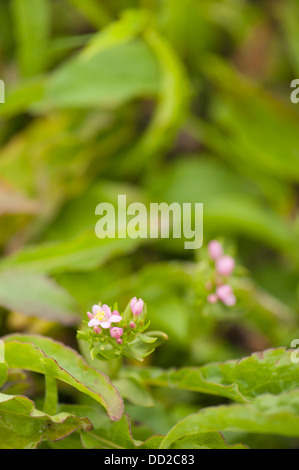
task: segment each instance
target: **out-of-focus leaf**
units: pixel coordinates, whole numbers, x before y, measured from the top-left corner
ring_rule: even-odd
[[[111,108],[121,105],[135,98],[155,96],[159,87],[159,70],[154,56],[149,47],[142,40],[135,40],[128,43],[121,44],[107,50],[105,49],[89,57],[82,53],[69,60],[54,72],[46,84],[44,97],[37,105],[39,109],[84,108],[104,107]]]
[[[299,14],[299,7],[298,2],[291,0],[287,0],[281,4],[277,4],[276,13],[284,28],[288,44],[287,52],[288,52],[292,61],[294,70],[296,71],[298,76],[299,68],[299,31],[298,24],[296,20]]]
[[[142,136],[133,147],[121,155],[120,164],[120,168],[131,175],[135,175],[149,163],[151,159],[162,155],[162,153],[170,148],[186,115],[188,107],[190,94],[188,79],[184,68],[175,52],[167,41],[153,29],[145,30],[144,38],[154,53],[158,61],[162,77],[161,86],[159,90],[159,100],[154,114],[150,124]]]
[[[156,199],[170,203],[175,201],[181,204],[187,201],[193,203],[203,202],[204,226],[211,234],[218,233],[220,225],[223,233],[249,235],[275,248],[289,253],[294,250],[296,245],[291,226],[279,216],[269,207],[264,207],[254,191],[247,184],[246,180],[242,181],[220,162],[202,157],[197,160],[191,156],[173,164],[171,169],[161,178],[155,177],[155,181],[149,178],[147,183]]]
[[[109,14],[106,9],[102,2],[95,0],[84,0],[84,3],[80,0],[68,0],[70,4],[72,4],[88,18],[92,24],[99,28],[108,23],[110,19]]]
[[[112,238],[98,239],[94,232],[86,232],[76,238],[66,242],[56,242],[40,244],[31,248],[28,247],[11,256],[4,258],[0,264],[0,270],[17,269],[23,272],[55,273],[65,271],[82,271],[93,269],[100,266],[113,257],[124,253],[128,253],[136,249],[141,243],[140,239],[120,238]]]
[[[297,390],[291,392],[282,394],[278,396],[264,395],[260,396],[254,403],[245,405],[234,405],[211,407],[204,409],[199,412],[184,419],[175,425],[170,431],[161,444],[161,448],[169,448],[175,442],[190,435],[195,435],[203,433],[224,430],[229,430],[234,431],[239,430],[256,433],[274,434],[299,437],[299,394]]]
[[[50,416],[36,409],[34,403],[26,397],[15,395],[7,395],[0,393],[0,449],[32,449],[38,447],[42,439],[48,439],[53,441],[62,439],[78,429],[89,430],[92,426],[88,418],[80,418],[64,412],[54,416]]]
[[[83,53],[86,58],[90,58],[102,51],[119,45],[127,43],[141,35],[149,22],[149,16],[145,10],[130,9],[122,12],[118,21],[115,21],[110,24],[103,30],[93,36]]]
[[[214,97],[214,101],[211,106],[211,117],[214,124],[221,131],[223,155],[231,160],[232,164],[243,162],[248,165],[280,179],[288,181],[299,181],[299,158],[297,148],[297,138],[299,130],[298,115],[294,109],[281,101],[276,100],[273,96],[251,83],[225,62],[214,58],[206,61],[205,68],[208,77],[218,85],[221,91]],[[206,134],[206,141],[213,149],[213,143]],[[286,156],[282,160],[281,155]]]
[[[1,357],[0,355],[0,361],[1,359],[0,366],[0,386],[1,388],[6,381],[7,379],[7,365],[4,361],[4,357]],[[0,347],[1,348],[3,348],[3,351],[1,350],[1,355],[4,350],[3,346],[1,344]]]
[[[44,361],[48,364],[52,371],[56,379],[60,380],[72,386],[81,392],[86,394],[91,397],[103,406],[107,411],[112,420],[118,420],[122,416],[123,410],[123,403],[119,393],[107,377],[103,374],[88,366],[81,356],[77,352],[66,346],[49,338],[36,335],[16,335],[8,335],[4,338],[5,344],[5,359],[9,368],[19,368],[41,373],[45,373]]]
[[[17,37],[19,61],[22,74],[26,76],[32,76],[42,72],[47,62],[47,48],[48,44],[51,18],[48,0],[12,0],[12,10],[14,18],[15,30]]]
[[[45,78],[39,76],[37,77],[33,77],[25,81],[23,81],[14,88],[8,89],[6,93],[7,97],[6,102],[0,106],[0,116],[7,119],[19,114],[28,110],[33,103],[39,101],[42,97],[44,93],[44,88]]]
[[[24,195],[9,188],[4,185],[1,185],[0,181],[0,217],[8,214],[12,215],[17,214],[36,214],[40,209],[39,204],[35,201],[28,198]]]
[[[270,349],[259,353],[255,353],[250,356],[237,361],[235,360],[217,364],[212,363],[201,367],[188,367],[177,370],[172,370],[164,372],[160,369],[141,369],[140,374],[146,384],[174,388],[178,388],[208,394],[223,396],[239,402],[249,402],[255,400],[259,395],[267,393],[275,395],[292,390],[299,387],[299,378],[297,364],[292,363],[291,358],[292,351],[288,351],[282,348],[278,349]]]
[[[52,280],[45,276],[26,273],[22,273],[15,271],[5,271],[0,274],[0,305],[11,311],[16,311],[30,316],[58,322],[65,325],[69,325],[78,323],[80,317],[74,300],[68,293],[68,292],[58,285]]]
[[[117,379],[113,381],[114,384],[124,398],[125,398],[133,404],[146,407],[150,407],[154,405],[153,399],[150,393],[143,384],[138,378],[128,376],[124,376]]]

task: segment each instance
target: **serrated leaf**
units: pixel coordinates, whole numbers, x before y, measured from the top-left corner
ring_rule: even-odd
[[[145,383],[158,386],[176,388],[209,394],[223,396],[239,402],[248,402],[252,401],[261,394],[268,393],[275,395],[284,392],[293,390],[299,386],[299,377],[297,364],[292,363],[291,358],[292,351],[285,350],[283,347],[278,349],[270,349],[260,353],[255,353],[240,360],[234,360],[221,363],[210,364],[200,367],[187,367],[177,370],[172,369],[165,372],[157,368],[142,369],[140,373]]]
[[[82,357],[74,350],[52,339],[35,335],[8,335],[4,338],[5,344],[5,357],[9,368],[19,368],[41,373],[46,373],[42,361],[47,360],[56,379],[60,380],[74,387],[81,392],[86,394],[102,405],[107,411],[112,420],[118,420],[122,416],[123,410],[123,403],[119,393],[107,377],[103,374],[88,366]]]

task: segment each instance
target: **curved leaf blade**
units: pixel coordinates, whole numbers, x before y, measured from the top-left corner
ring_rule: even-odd
[[[195,435],[208,432],[212,432],[225,430],[236,431],[243,431],[255,433],[274,434],[298,437],[299,433],[299,389],[278,396],[262,395],[253,403],[249,404],[237,404],[206,408],[195,414],[191,415],[177,423],[170,431],[161,444],[161,448],[168,448],[175,442],[187,436]]]
[[[233,360],[222,363],[209,364],[201,367],[187,367],[177,370],[161,371],[163,370],[151,368],[141,370],[140,374],[146,384],[158,386],[176,388],[214,395],[223,396],[242,403],[253,401],[259,395],[267,393],[275,395],[292,390],[299,387],[299,378],[297,365],[292,363],[291,358],[292,351],[281,348],[276,349],[270,349],[263,352],[253,354],[240,360]]]
[[[43,337],[36,335],[9,335],[4,338],[5,344],[5,357],[9,368],[17,368],[34,371],[40,373],[45,373],[45,369],[44,362],[47,361],[53,372],[55,378],[69,384],[81,392],[87,394],[103,406],[112,420],[119,420],[123,413],[123,401],[118,391],[110,381],[108,377],[89,366],[77,352],[70,348],[50,338]]]
[[[54,441],[62,439],[78,429],[81,429],[86,431],[92,428],[92,424],[88,418],[82,418],[63,412],[54,416],[50,416],[36,409],[34,403],[26,397],[15,395],[7,395],[0,393],[0,449],[13,449],[36,448],[44,438]]]

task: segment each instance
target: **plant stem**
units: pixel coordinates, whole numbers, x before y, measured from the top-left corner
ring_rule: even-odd
[[[57,414],[58,400],[58,393],[56,380],[51,370],[46,368],[45,375],[45,394],[44,407],[44,411],[46,414],[53,415]]]

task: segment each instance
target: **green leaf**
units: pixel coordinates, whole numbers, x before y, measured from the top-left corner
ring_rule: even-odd
[[[36,409],[34,403],[26,397],[14,395],[7,395],[0,393],[0,449],[32,449],[37,447],[40,443],[42,439],[48,439],[52,441],[62,439],[78,429],[82,429],[86,431],[92,428],[91,422],[85,417],[81,418],[64,412],[54,416],[50,416]]]
[[[9,368],[19,368],[45,374],[44,360],[46,360],[56,379],[64,382],[72,386],[81,392],[86,394],[91,397],[103,406],[107,411],[112,420],[118,420],[122,416],[123,410],[123,403],[119,393],[107,377],[103,374],[88,366],[81,356],[77,352],[66,346],[49,338],[43,337],[36,335],[8,335],[4,338],[5,344],[5,357]]]
[[[123,354],[128,357],[134,360],[143,362],[144,358],[151,354],[155,349],[166,341],[168,337],[165,333],[157,331],[151,331],[147,333],[147,337],[154,339],[154,344],[150,341],[145,342],[137,336],[132,342],[124,346],[122,349]]]
[[[127,449],[134,449],[138,448],[143,449],[154,449],[158,448],[162,440],[163,436],[153,436],[144,442],[136,441],[133,437],[131,431],[131,425],[129,417],[125,413],[118,422],[111,422],[99,409],[90,406],[70,405],[64,405],[59,408],[60,411],[68,412],[80,416],[86,417],[93,423],[93,430],[89,432],[82,432],[81,437],[82,443],[85,448]]]
[[[175,442],[185,437],[203,433],[223,430],[236,431],[244,431],[252,433],[272,434],[299,437],[299,390],[297,390],[279,395],[280,396],[262,395],[253,403],[245,405],[241,404],[205,408],[196,414],[191,415],[177,423],[169,432],[161,444],[161,448],[169,448]]]
[[[70,4],[74,5],[74,6],[86,16],[95,27],[100,28],[104,25],[110,21],[108,13],[102,3],[95,0],[84,0],[84,2],[81,0],[68,0]]]
[[[205,60],[205,70],[209,79],[215,82],[220,88],[220,93],[214,96],[214,101],[210,106],[214,126],[221,130],[223,150],[224,155],[234,163],[240,165],[240,161],[245,165],[266,173],[282,180],[298,182],[299,178],[299,159],[297,151],[297,138],[299,129],[298,116],[291,103],[289,105],[276,99],[265,91],[249,81],[226,61],[214,57]],[[208,145],[214,145],[207,139]],[[283,160],[280,155],[287,155]]]
[[[161,85],[159,89],[159,100],[153,117],[150,124],[144,133],[134,146],[122,155],[119,164],[122,171],[129,172],[130,176],[137,173],[145,167],[149,163],[151,159],[156,158],[171,147],[187,112],[190,94],[188,79],[183,65],[176,53],[168,42],[154,29],[146,29],[144,33],[145,42],[149,45],[159,64],[161,75]]]
[[[7,379],[7,370],[8,368],[6,363],[4,362],[2,362],[4,358],[1,357],[1,350],[0,353],[0,387],[2,387],[6,381]],[[0,343],[0,348],[2,348],[1,344]]]
[[[51,279],[45,276],[13,271],[0,273],[0,305],[11,311],[16,311],[27,315],[61,323],[65,325],[71,325],[79,322],[79,317],[76,304],[74,300],[68,293],[68,292],[58,285]]]
[[[123,239],[113,238],[98,239],[94,232],[88,231],[73,239],[63,242],[52,242],[41,244],[31,247],[26,247],[15,254],[5,258],[0,263],[0,271],[15,268],[23,272],[55,273],[65,271],[87,271],[95,268],[103,264],[112,257],[129,252],[137,248],[141,242],[140,240],[127,238]]]
[[[239,402],[247,402],[254,401],[259,395],[267,393],[275,395],[288,391],[293,390],[299,386],[299,377],[297,364],[292,363],[291,358],[292,350],[288,351],[283,348],[271,349],[259,353],[255,353],[248,357],[238,360],[234,360],[221,363],[210,364],[200,367],[187,367],[177,370],[172,369],[165,372],[160,369],[151,368],[145,369],[141,369],[140,374],[145,384],[158,386],[175,388],[214,395],[223,396]]]
[[[181,204],[187,201],[193,203],[200,202],[204,203],[204,225],[209,233],[218,233],[220,225],[223,233],[235,235],[248,236],[280,251],[291,253],[292,259],[296,243],[290,224],[270,208],[265,205],[263,200],[257,196],[256,190],[253,192],[246,180],[239,177],[222,163],[209,156],[199,155],[197,159],[190,155],[184,155],[173,164],[169,170],[160,177],[156,175],[146,183],[158,200],[170,203],[175,201]],[[214,182],[211,186],[210,181]]]
[[[87,55],[82,53],[69,60],[54,72],[46,84],[44,98],[36,105],[37,109],[84,108],[96,107],[113,108],[139,97],[148,97],[155,96],[159,87],[159,70],[154,56],[149,47],[139,39],[131,42],[117,45],[111,48],[100,50],[97,54]]]
[[[50,28],[50,20],[51,18],[48,0],[12,0],[12,10],[14,19],[16,36],[18,45],[18,52],[20,67],[23,75],[28,76],[33,76],[43,71],[47,61],[47,50]]]
[[[154,402],[152,397],[150,393],[147,389],[142,383],[138,377],[130,376],[125,376],[117,379],[113,381],[114,384],[124,398],[125,398],[130,402],[136,405],[146,407],[150,407],[154,406]]]
[[[240,444],[228,445],[225,440],[221,433],[211,432],[213,433],[203,433],[195,435],[189,435],[178,440],[173,443],[170,448],[173,449],[247,449],[247,445]]]

